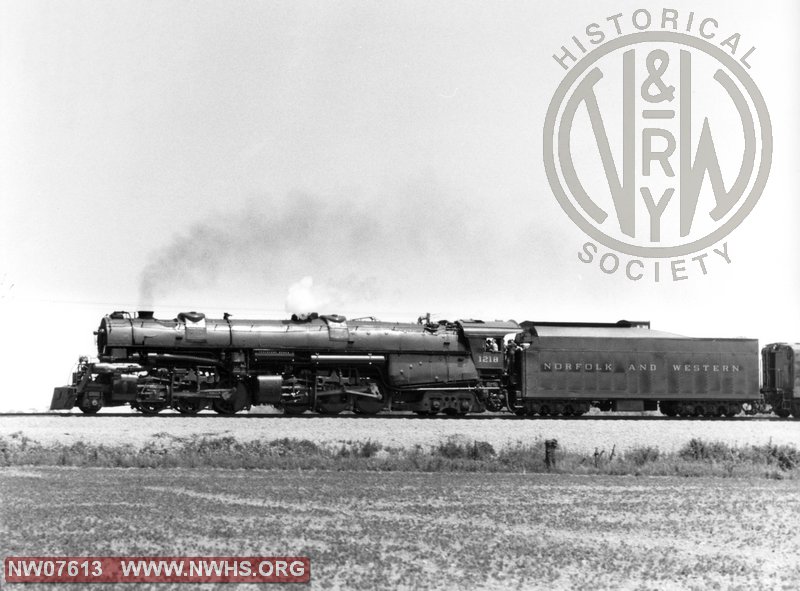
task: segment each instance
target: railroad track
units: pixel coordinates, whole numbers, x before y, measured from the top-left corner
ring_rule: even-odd
[[[798,419],[762,415],[758,416],[716,417],[687,417],[606,415],[561,416],[557,417],[521,417],[509,414],[497,414],[450,416],[445,415],[429,416],[419,416],[415,414],[381,414],[375,415],[341,414],[336,416],[316,414],[291,415],[264,413],[225,415],[213,413],[203,413],[189,416],[176,413],[164,413],[156,415],[148,415],[136,413],[102,413],[91,415],[81,413],[19,412],[0,413],[0,417],[46,417],[53,418],[80,417],[86,420],[101,420],[108,418],[153,419],[189,419],[210,420],[233,419],[259,419],[304,420],[327,419],[360,420],[383,419],[394,420],[409,419],[425,421],[482,420],[535,421],[714,421],[737,422],[790,422]]]

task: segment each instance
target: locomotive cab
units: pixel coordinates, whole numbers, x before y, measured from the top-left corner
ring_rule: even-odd
[[[512,321],[504,322],[500,321],[488,322],[477,320],[464,320],[457,323],[464,337],[468,343],[476,369],[484,376],[502,374],[507,365],[505,340],[510,335],[516,335],[520,330],[519,325]]]

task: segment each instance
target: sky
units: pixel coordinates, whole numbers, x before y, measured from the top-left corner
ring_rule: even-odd
[[[763,342],[800,341],[798,199],[800,151],[798,3],[774,1],[767,12],[748,2],[671,4],[685,20],[690,12],[717,19],[720,31],[742,33],[742,49],[755,45],[748,72],[764,96],[773,125],[772,169],[763,196],[745,221],[725,239],[731,264],[710,253],[707,276],[693,269],[688,280],[653,282],[651,268],[638,283],[578,260],[587,238],[558,205],[543,169],[542,131],[548,106],[565,73],[552,56],[590,23],[640,8],[633,2],[370,2],[0,1],[0,345],[0,363],[6,386],[0,394],[0,410],[47,407],[54,386],[66,384],[77,356],[94,352],[94,331],[103,315],[114,310],[151,309],[167,319],[186,309],[245,317],[286,318],[294,305],[315,306],[322,312],[413,321],[426,311],[442,318],[593,321],[650,320],[654,328],[692,336],[753,337]],[[716,127],[723,165],[735,157],[737,133]],[[577,145],[574,158],[588,166],[598,158],[595,145]]]

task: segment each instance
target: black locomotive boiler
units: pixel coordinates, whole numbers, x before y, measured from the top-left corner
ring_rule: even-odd
[[[209,406],[221,414],[232,414],[254,405],[272,404],[291,414],[312,411],[333,415],[346,410],[372,415],[386,408],[434,414],[440,412],[454,414],[502,409],[505,396],[505,358],[499,349],[505,337],[520,331],[515,322],[387,323],[370,318],[351,320],[335,315],[316,315],[288,320],[240,320],[226,315],[221,319],[209,319],[197,312],[182,313],[172,320],[155,319],[151,312],[140,312],[135,316],[119,311],[103,318],[97,333],[99,363],[81,361],[70,386],[56,388],[51,409],[78,407],[85,412],[92,413],[101,407],[128,404],[148,414],[170,407],[189,415]]]
[[[751,339],[698,339],[651,330],[648,322],[574,323],[461,320],[453,322],[388,323],[369,318],[351,320],[335,315],[295,317],[287,320],[242,320],[229,315],[214,320],[192,311],[168,320],[156,319],[151,312],[115,312],[103,318],[97,331],[98,360],[81,358],[70,385],[54,389],[52,410],[77,408],[91,414],[103,407],[127,405],[151,415],[169,407],[188,415],[207,408],[229,415],[257,405],[271,404],[289,414],[309,412],[375,414],[382,411],[412,411],[424,415],[506,411],[529,416],[582,415],[594,406],[602,411],[657,410],[672,416],[731,416],[743,411],[751,413],[767,408],[759,388],[758,341]],[[767,396],[782,410],[800,414],[793,392],[782,389]]]

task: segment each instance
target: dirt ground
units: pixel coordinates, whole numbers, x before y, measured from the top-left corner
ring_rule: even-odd
[[[565,475],[325,472],[38,468],[0,468],[0,554],[5,555],[308,555],[311,559],[312,589],[575,589],[796,589],[800,580],[800,482],[792,481],[686,478],[582,477]]]

